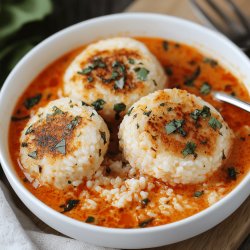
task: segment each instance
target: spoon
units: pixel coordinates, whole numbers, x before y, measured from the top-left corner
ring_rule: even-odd
[[[250,112],[250,103],[243,101],[237,98],[227,94],[223,93],[224,92],[213,91],[212,94],[215,98],[221,101],[223,101],[231,104],[247,111]]]

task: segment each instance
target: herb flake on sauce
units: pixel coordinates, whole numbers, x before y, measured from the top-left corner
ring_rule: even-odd
[[[232,180],[236,180],[237,179],[237,175],[238,173],[235,168],[236,167],[231,167],[227,168],[228,177]]]
[[[106,102],[102,99],[98,99],[91,104],[95,109],[97,111],[98,111],[102,110],[104,105]]]
[[[194,197],[198,197],[197,198],[203,195],[204,193],[203,189],[202,191],[195,191],[194,193]]]
[[[139,227],[143,228],[148,226],[154,219],[152,218],[148,218],[150,219],[147,219],[139,223]]]
[[[204,82],[201,87],[200,89],[200,93],[204,95],[206,95],[210,93],[212,88],[210,84],[208,82]]]
[[[39,103],[42,97],[42,93],[41,95],[40,93],[32,97],[28,98],[24,101],[24,106],[27,108],[25,109],[30,109]]]
[[[68,212],[69,211],[76,207],[80,201],[80,200],[71,199],[67,201],[66,204],[60,206],[60,208],[64,208],[63,209],[62,213]]]
[[[199,76],[201,72],[200,66],[198,66],[195,70],[192,75],[187,78],[184,82],[184,85],[192,87],[190,86],[194,86],[194,82]]]
[[[11,117],[11,121],[15,121],[13,122],[18,121],[26,120],[30,118],[30,115],[26,115],[26,116],[19,117],[17,116],[13,116]]]
[[[87,223],[94,223],[95,222],[95,218],[92,216],[88,216],[86,220],[84,221]]]

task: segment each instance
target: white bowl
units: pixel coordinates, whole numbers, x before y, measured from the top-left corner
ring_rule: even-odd
[[[48,225],[62,233],[76,239],[84,241],[95,245],[118,248],[144,248],[160,246],[180,241],[204,232],[222,221],[241,205],[250,193],[250,174],[248,174],[234,190],[217,203],[197,214],[177,222],[165,225],[140,229],[117,229],[101,227],[87,224],[70,218],[52,209],[40,201],[27,190],[19,179],[11,161],[8,148],[8,132],[11,114],[19,97],[37,74],[57,58],[79,46],[101,38],[120,35],[133,36],[142,36],[159,37],[184,43],[194,46],[204,53],[218,60],[227,68],[240,78],[250,93],[250,63],[247,57],[231,42],[225,37],[215,32],[191,22],[164,15],[132,13],[134,14],[118,14],[97,18],[74,25],[55,34],[41,43],[32,50],[18,63],[5,82],[0,94],[0,105],[1,109],[0,116],[0,159],[5,173],[10,183],[19,197],[32,212]]]

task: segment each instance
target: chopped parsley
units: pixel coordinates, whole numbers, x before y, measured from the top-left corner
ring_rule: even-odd
[[[66,141],[67,140],[63,139],[61,141],[54,146],[54,149],[64,155],[66,154]]]
[[[91,104],[95,109],[97,111],[98,111],[102,110],[104,105],[106,102],[102,99],[98,99]]]
[[[89,83],[93,82],[93,77],[92,76],[88,76],[87,79]]]
[[[88,216],[86,220],[84,221],[87,223],[91,223],[95,222],[95,218],[92,216]]]
[[[204,95],[206,95],[210,93],[211,91],[211,86],[208,82],[204,82],[200,88],[200,93]]]
[[[90,73],[91,73],[91,72],[93,69],[94,68],[90,66],[86,68],[85,68],[80,71],[77,72],[77,73],[82,75],[86,75]]]
[[[102,139],[103,139],[104,145],[107,143],[106,137],[106,133],[101,131],[99,131]]]
[[[158,85],[156,81],[154,80],[153,79],[154,86],[157,86]]]
[[[62,110],[55,106],[52,107],[53,112],[52,115],[54,116],[60,114],[64,114],[64,112]]]
[[[203,189],[202,191],[195,191],[194,193],[194,197],[198,197],[197,198],[203,195],[204,193]]]
[[[24,102],[24,107],[25,105],[26,109],[31,109],[31,108],[39,103],[42,97],[42,94],[37,94],[37,95],[26,99]]]
[[[67,123],[67,129],[72,130],[81,122],[81,117],[80,116],[76,116],[68,125]]]
[[[144,198],[146,199],[141,200],[141,204],[143,207],[148,206],[146,205],[150,202],[149,198]]]
[[[165,71],[168,76],[172,76],[173,75],[173,71],[172,68],[168,67],[167,68],[166,66]]]
[[[86,102],[82,101],[81,100],[82,106],[89,106]]]
[[[216,118],[212,117],[211,117],[208,123],[214,130],[222,128],[222,126],[221,122],[219,122]]]
[[[143,81],[147,80],[147,75],[148,77],[149,72],[146,68],[142,68],[138,67],[140,68],[135,68],[134,70],[136,73],[138,81],[139,80]]]
[[[28,143],[24,142],[22,142],[21,145],[21,147],[27,147],[28,145]]]
[[[208,64],[212,67],[216,67],[218,64],[219,63],[215,60],[210,58],[204,58],[203,61],[204,63]]]
[[[168,42],[165,40],[162,42],[163,49],[166,51],[168,50],[169,46]]]
[[[66,204],[60,206],[60,208],[64,208],[63,209],[62,213],[68,212],[69,211],[76,207],[80,201],[80,200],[71,199],[67,201]]]
[[[131,113],[134,108],[135,107],[131,107],[128,111],[127,114],[129,117]]]
[[[29,152],[28,156],[34,159],[37,159],[37,151],[34,151],[30,153]]]
[[[143,114],[149,117],[152,111],[151,110],[149,111],[144,111]]]
[[[122,77],[120,79],[115,81],[115,83],[114,88],[117,89],[123,89],[125,83],[125,79],[126,78]]]
[[[128,59],[128,60],[130,64],[135,64],[135,60],[131,58]]]
[[[192,75],[187,78],[184,82],[185,85],[188,86],[194,86],[194,81],[197,79],[201,72],[200,66],[198,66],[195,70]]]
[[[195,153],[196,148],[196,144],[192,142],[187,142],[184,149],[182,151],[183,156],[186,157],[186,156],[191,154],[194,155],[195,158],[197,155],[196,151]]]
[[[120,113],[126,109],[126,105],[123,103],[118,103],[113,105],[115,106],[113,108],[116,113],[115,117],[117,121],[118,120],[120,119]]]
[[[29,126],[25,133],[25,135],[29,134],[35,131],[32,129],[32,125],[30,126]]]
[[[119,113],[125,110],[126,109],[126,105],[123,103],[118,103],[113,105],[115,106],[113,107],[114,111],[118,112]]]
[[[236,180],[237,179],[237,175],[238,173],[235,168],[236,167],[231,167],[227,168],[228,177],[233,180]]]
[[[204,119],[211,116],[210,108],[206,106],[205,107],[204,105],[202,110],[196,109],[192,112],[190,114],[191,118],[197,122],[200,116],[201,117]]]
[[[170,134],[174,132],[178,132],[180,134],[184,137],[187,135],[186,131],[183,131],[185,130],[181,127],[184,125],[185,121],[183,119],[179,120],[175,120],[175,119],[171,121],[165,126],[165,127],[167,134]]]
[[[153,220],[153,218],[148,218],[150,219],[147,219],[139,223],[139,227],[143,227],[141,228],[148,226]]]

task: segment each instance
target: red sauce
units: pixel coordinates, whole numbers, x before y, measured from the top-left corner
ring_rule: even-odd
[[[186,45],[168,41],[168,50],[165,50],[162,43],[162,39],[154,38],[136,38],[140,41],[146,44],[150,50],[158,59],[164,67],[169,76],[169,88],[177,87],[188,91],[201,97],[219,110],[225,120],[236,135],[231,156],[221,168],[210,178],[205,182],[206,188],[210,192],[217,189],[216,184],[222,183],[221,187],[224,189],[222,197],[230,192],[244,177],[249,172],[250,164],[249,158],[250,146],[250,129],[244,129],[243,126],[250,126],[250,114],[234,106],[216,101],[212,98],[210,94],[204,95],[200,93],[200,87],[204,82],[208,82],[214,90],[218,90],[235,95],[243,100],[250,101],[249,95],[246,89],[237,78],[221,66],[213,61],[207,59],[196,49]],[[44,106],[50,101],[58,98],[57,93],[62,86],[62,78],[65,70],[77,54],[82,51],[83,46],[66,54],[52,63],[46,68],[35,78],[24,92],[20,98],[13,113],[13,117],[24,117],[34,112],[40,107]],[[58,211],[62,211],[60,205],[64,204],[69,199],[77,199],[82,190],[86,189],[85,182],[76,188],[72,187],[66,190],[59,190],[49,186],[42,186],[35,188],[26,179],[18,163],[20,145],[19,140],[21,132],[27,123],[27,118],[19,121],[12,121],[9,130],[9,148],[12,159],[17,172],[25,187],[39,199],[49,206]],[[140,223],[139,215],[143,213],[144,208],[136,209],[137,205],[133,202],[124,208],[120,209],[112,206],[103,199],[99,199],[97,209],[95,210],[83,210],[78,206],[63,214],[84,222],[88,216],[93,216],[97,225],[109,227],[115,227],[130,228],[137,227]],[[193,209],[186,209],[182,212],[178,211],[173,212],[170,216],[158,214],[156,219],[149,221],[148,226],[154,226],[173,222],[192,215],[208,207],[209,205],[203,194],[199,197],[194,197],[194,191],[205,189],[201,184],[195,185],[179,185],[172,187],[175,193],[179,194],[196,204]],[[41,101],[31,109],[26,109],[23,104],[26,99],[39,93],[43,94],[42,95]],[[156,180],[152,180],[157,185],[149,194],[150,201],[153,202],[159,197],[159,189],[166,185]],[[184,80],[193,73],[200,66],[200,74],[194,82],[194,86],[185,86]],[[236,170],[236,181],[228,176],[228,168],[232,167]],[[92,199],[98,198],[96,192],[89,192]]]

